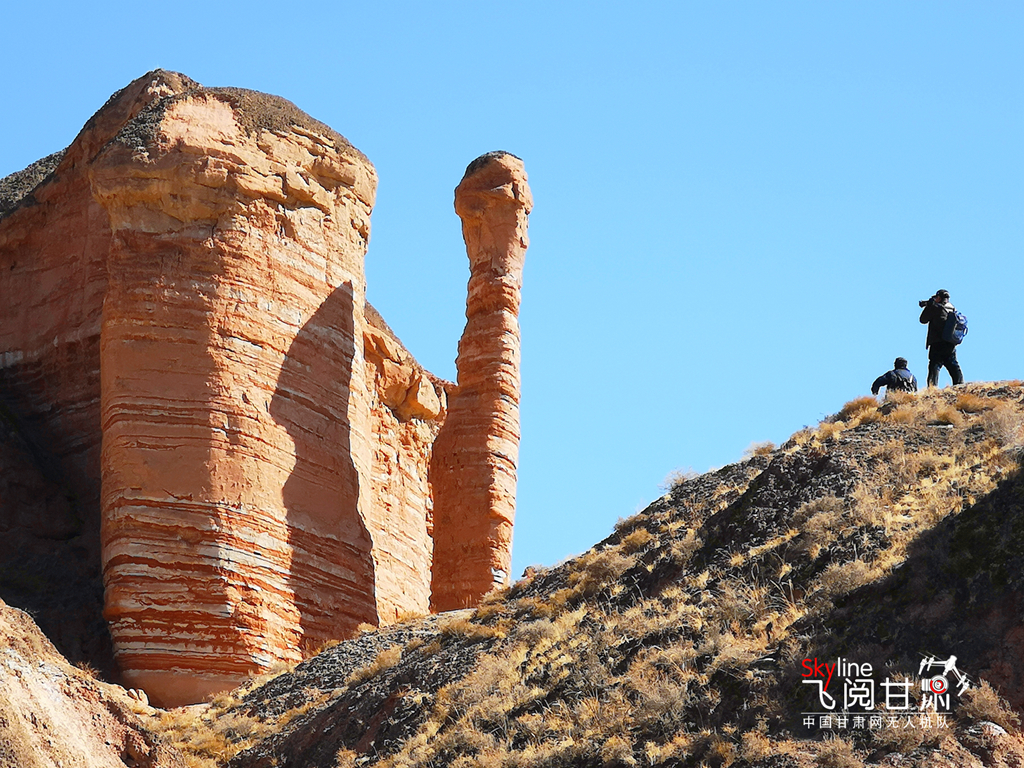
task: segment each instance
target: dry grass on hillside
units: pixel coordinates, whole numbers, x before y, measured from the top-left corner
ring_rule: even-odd
[[[377,683],[387,696],[418,702],[398,738],[357,748],[355,741],[338,742],[338,766],[552,768],[556,766],[649,766],[810,765],[849,768],[894,752],[924,755],[928,749],[953,749],[950,730],[904,732],[889,727],[827,742],[810,741],[797,720],[807,689],[800,685],[798,660],[817,653],[888,660],[907,671],[918,661],[908,649],[919,636],[987,646],[967,633],[955,608],[962,585],[949,541],[960,535],[954,521],[966,508],[989,521],[984,505],[999,488],[1017,494],[1024,419],[1020,383],[896,395],[882,402],[860,397],[814,429],[803,430],[775,451],[753,451],[750,460],[700,477],[683,477],[649,510],[619,523],[611,537],[565,565],[540,572],[485,600],[475,613],[443,623],[437,637],[383,653],[347,679],[344,688],[309,696],[366,696]],[[482,648],[471,667],[422,688],[404,670],[437,655],[446,643],[458,641]],[[218,760],[260,735],[216,703],[200,717],[202,728],[222,734],[205,753]],[[981,688],[958,713],[965,725],[980,718],[1016,728],[1013,715],[991,689]],[[182,743],[201,738],[170,725],[164,732]],[[926,587],[909,581],[918,572],[930,574]],[[1024,502],[1013,513],[1024,523]],[[931,608],[915,603],[928,594]],[[876,635],[858,630],[862,620]]]
[[[180,751],[187,768],[218,768],[227,764],[234,756],[273,734],[278,733],[300,716],[323,705],[330,697],[330,692],[310,690],[300,703],[270,718],[249,713],[242,704],[245,695],[270,681],[293,670],[296,664],[283,662],[276,665],[263,675],[254,677],[239,689],[213,696],[207,704],[161,710],[139,704],[135,704],[135,711],[152,731],[160,736],[164,743]],[[378,673],[383,666],[376,666],[371,674]],[[327,643],[324,648],[331,647],[336,643]]]

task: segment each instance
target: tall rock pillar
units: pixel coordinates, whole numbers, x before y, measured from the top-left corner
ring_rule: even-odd
[[[458,348],[458,389],[450,400],[448,417],[434,445],[430,474],[434,495],[434,553],[432,577],[432,608],[438,612],[472,605],[491,589],[506,584],[510,567],[519,441],[520,359],[520,336],[518,320],[524,259],[528,243],[526,222],[533,203],[522,160],[506,152],[492,152],[472,161],[455,193],[455,209],[461,220],[471,268],[467,301],[467,324]]]
[[[128,123],[92,164],[92,192],[108,214],[112,233],[100,344],[102,444],[102,552],[106,616],[124,680],[164,707],[197,702],[281,661],[298,661],[302,645],[313,647],[376,618],[372,529],[367,524],[371,484],[368,399],[363,360],[364,257],[377,178],[370,162],[340,136],[277,97],[232,89],[193,89],[155,104]]]

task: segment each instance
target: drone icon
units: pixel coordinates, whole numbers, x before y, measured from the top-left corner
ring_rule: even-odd
[[[951,673],[956,677],[958,684],[958,695],[962,695],[970,686],[970,681],[967,675],[961,672],[956,666],[957,656],[951,655],[947,660],[940,660],[930,654],[922,660],[919,667],[919,675],[923,676],[925,670],[931,670],[937,668],[941,669],[940,673],[934,677],[922,681],[922,689],[930,691],[935,694],[940,695],[946,693],[949,688],[947,676]]]

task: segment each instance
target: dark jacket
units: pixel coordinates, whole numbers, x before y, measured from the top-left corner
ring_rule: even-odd
[[[920,323],[929,325],[926,340],[926,348],[941,346],[943,342],[943,332],[948,314],[954,310],[954,306],[947,301],[941,304],[930,299],[923,309],[920,316]]]
[[[887,387],[887,392],[896,391],[917,391],[918,387],[916,377],[906,368],[894,369],[877,378],[874,382],[871,389],[872,395],[877,395],[882,386]]]

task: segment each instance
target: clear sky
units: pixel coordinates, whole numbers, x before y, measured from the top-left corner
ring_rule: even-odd
[[[457,341],[462,330],[468,265],[451,199],[467,163],[486,151],[504,149],[524,158],[535,200],[522,304],[523,364],[522,437],[514,575],[530,564],[552,564],[589,547],[661,493],[660,484],[676,468],[702,471],[739,460],[752,441],[781,441],[859,395],[902,354],[923,382],[927,363],[917,301],[944,287],[970,319],[970,334],[958,353],[968,381],[1024,378],[1024,9],[1020,2],[867,1],[633,2],[231,2],[175,3],[6,3],[0,17],[6,75],[0,81],[0,177],[65,146],[111,93],[153,68],[177,70],[208,86],[238,86],[281,95],[345,135],[373,161],[381,178],[367,263],[368,297],[423,365],[453,380]]]

